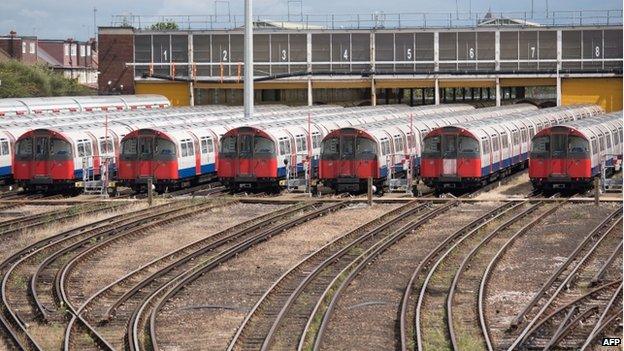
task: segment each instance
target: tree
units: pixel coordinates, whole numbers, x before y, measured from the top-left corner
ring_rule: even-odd
[[[154,24],[151,26],[151,30],[159,31],[163,31],[178,30],[179,28],[177,24],[177,23],[169,21],[165,22],[158,22]]]

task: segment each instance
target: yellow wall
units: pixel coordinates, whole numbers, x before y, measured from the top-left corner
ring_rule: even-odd
[[[622,82],[622,78],[567,78],[562,80],[562,105],[586,103],[598,104],[607,112],[622,110],[622,101],[623,97],[622,90],[623,86]]]
[[[166,96],[170,101],[173,106],[189,106],[190,104],[189,88],[188,83],[184,82],[143,82],[135,81],[135,94],[158,94]]]

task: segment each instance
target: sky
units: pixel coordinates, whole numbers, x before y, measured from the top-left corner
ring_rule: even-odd
[[[96,26],[110,25],[112,15],[117,14],[152,15],[195,15],[214,14],[217,6],[219,13],[224,13],[229,1],[230,14],[243,15],[243,0],[209,0],[205,1],[195,0],[108,0],[104,1],[86,0],[2,0],[0,15],[0,35],[6,35],[13,29],[21,35],[36,35],[41,38],[59,39],[72,38],[79,40],[86,40],[94,35],[93,9],[96,8]],[[374,12],[395,13],[424,12],[455,12],[456,2],[460,12],[467,12],[470,6],[474,12],[482,12],[491,9],[496,12],[517,11],[530,11],[532,2],[536,13],[545,13],[546,0],[435,0],[393,0],[388,2],[377,0],[302,0],[304,14],[350,14],[354,13],[369,14]],[[622,0],[548,0],[549,11],[609,10],[622,10]],[[289,1],[292,9],[301,6],[298,0],[255,0],[253,7],[254,15],[281,15],[287,13]]]

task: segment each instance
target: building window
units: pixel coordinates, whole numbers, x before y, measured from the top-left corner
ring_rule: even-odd
[[[86,54],[87,56],[91,56],[92,48],[91,50],[91,45],[86,45]]]
[[[69,46],[68,44],[64,44],[64,54],[65,56],[69,56]]]
[[[71,56],[76,56],[77,52],[77,46],[73,44],[71,44]]]
[[[86,53],[86,49],[85,45],[81,45],[80,48],[80,57],[85,57]]]
[[[36,50],[35,48],[35,44],[34,42],[30,42],[30,54],[35,54]]]
[[[22,42],[22,54],[26,54],[26,42]]]

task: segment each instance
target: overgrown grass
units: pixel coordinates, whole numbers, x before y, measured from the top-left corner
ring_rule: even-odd
[[[94,93],[90,88],[80,85],[76,80],[69,79],[47,67],[43,65],[27,65],[14,60],[9,60],[5,62],[0,62],[0,79],[2,83],[0,86],[0,98],[23,97],[58,96],[73,95],[90,95]]]

